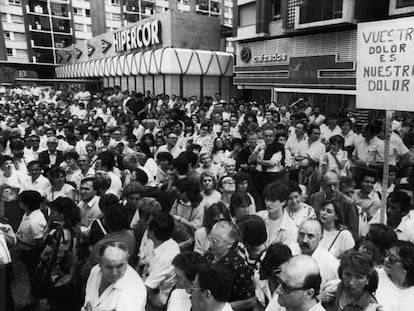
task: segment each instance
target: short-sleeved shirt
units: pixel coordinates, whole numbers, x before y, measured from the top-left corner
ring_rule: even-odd
[[[326,148],[324,144],[319,141],[311,142],[313,143],[309,144],[309,139],[305,140],[307,141],[301,141],[298,146],[298,150],[296,155],[294,156],[299,156],[307,158],[308,157],[314,160],[315,161],[320,162],[323,156],[326,151]]]
[[[275,243],[282,243],[288,245],[294,244],[297,240],[298,229],[295,223],[289,216],[287,213],[284,213],[281,220],[279,228],[271,228],[272,222],[269,217],[268,210],[262,210],[256,214],[261,217],[264,221],[266,226],[266,229],[268,236],[266,243],[267,247]]]
[[[175,271],[172,262],[176,255],[180,254],[180,250],[178,245],[173,239],[169,239],[154,249],[151,254],[149,259],[148,274],[145,280],[145,285],[152,289],[160,289],[159,296],[160,300],[164,303],[166,302],[169,295],[175,284]]]
[[[47,224],[47,222],[44,215],[40,209],[36,209],[29,214],[25,213],[17,231],[17,235],[26,240],[31,241],[40,239],[44,237]]]
[[[382,162],[384,154],[384,142],[377,137],[373,137],[368,143],[365,139],[360,140],[356,146],[355,151],[354,149],[353,156],[360,160],[367,162]]]

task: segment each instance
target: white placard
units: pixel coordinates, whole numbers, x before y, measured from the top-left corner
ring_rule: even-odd
[[[414,17],[403,18],[358,24],[358,45],[357,68],[357,108],[410,111],[414,111]]]

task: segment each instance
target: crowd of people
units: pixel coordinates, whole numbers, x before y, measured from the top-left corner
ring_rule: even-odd
[[[394,114],[390,129],[389,172],[387,189],[383,193],[381,181],[384,153],[384,121],[378,113],[346,110],[324,113],[317,104],[299,100],[289,107],[273,102],[257,102],[231,98],[226,101],[218,94],[204,98],[146,94],[122,91],[116,86],[92,94],[84,89],[65,87],[58,91],[34,85],[28,88],[8,87],[0,98],[0,276],[4,291],[0,296],[0,303],[9,311],[15,310],[12,288],[14,263],[23,262],[31,290],[23,310],[33,310],[43,298],[50,311],[153,311],[228,311],[232,310],[345,311],[363,310],[409,311],[414,298],[414,117]],[[381,214],[381,198],[386,193],[386,212]]]

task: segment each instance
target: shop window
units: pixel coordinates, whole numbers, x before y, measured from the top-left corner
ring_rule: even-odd
[[[86,17],[90,17],[90,9],[85,9],[85,15]]]
[[[273,0],[272,5],[272,19],[273,21],[282,19],[281,18],[281,0]]]
[[[339,18],[342,18],[343,0],[309,0],[301,6],[300,15],[300,24],[328,20]]]
[[[7,50],[7,56],[14,56],[13,51],[13,49],[9,48],[5,49]]]
[[[414,0],[397,0],[396,8],[402,8],[412,6],[414,6]]]

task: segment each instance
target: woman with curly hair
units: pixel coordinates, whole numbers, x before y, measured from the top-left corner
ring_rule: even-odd
[[[219,191],[215,190],[216,186],[216,181],[217,181],[215,176],[212,172],[208,171],[204,171],[206,172],[201,173],[200,178],[201,189],[202,188],[201,194],[203,198],[201,206],[202,205],[205,209],[207,208],[213,204],[218,202],[221,201],[221,194]]]
[[[185,249],[191,246],[194,241],[194,231],[201,227],[204,213],[204,209],[200,204],[202,200],[199,184],[193,182],[187,178],[177,180],[176,185],[178,195],[178,199],[174,202],[170,212],[170,214],[174,217],[176,225],[176,230],[173,237],[179,244],[181,249]]]
[[[47,234],[44,248],[41,255],[41,265],[46,271],[50,271],[49,279],[53,281],[47,291],[46,296],[52,311],[64,310],[62,311],[78,310],[82,304],[82,289],[76,273],[78,260],[77,251],[81,236],[80,231],[80,226],[81,214],[79,208],[71,198],[63,197],[59,197],[48,204],[51,210],[51,219],[52,223]]]

